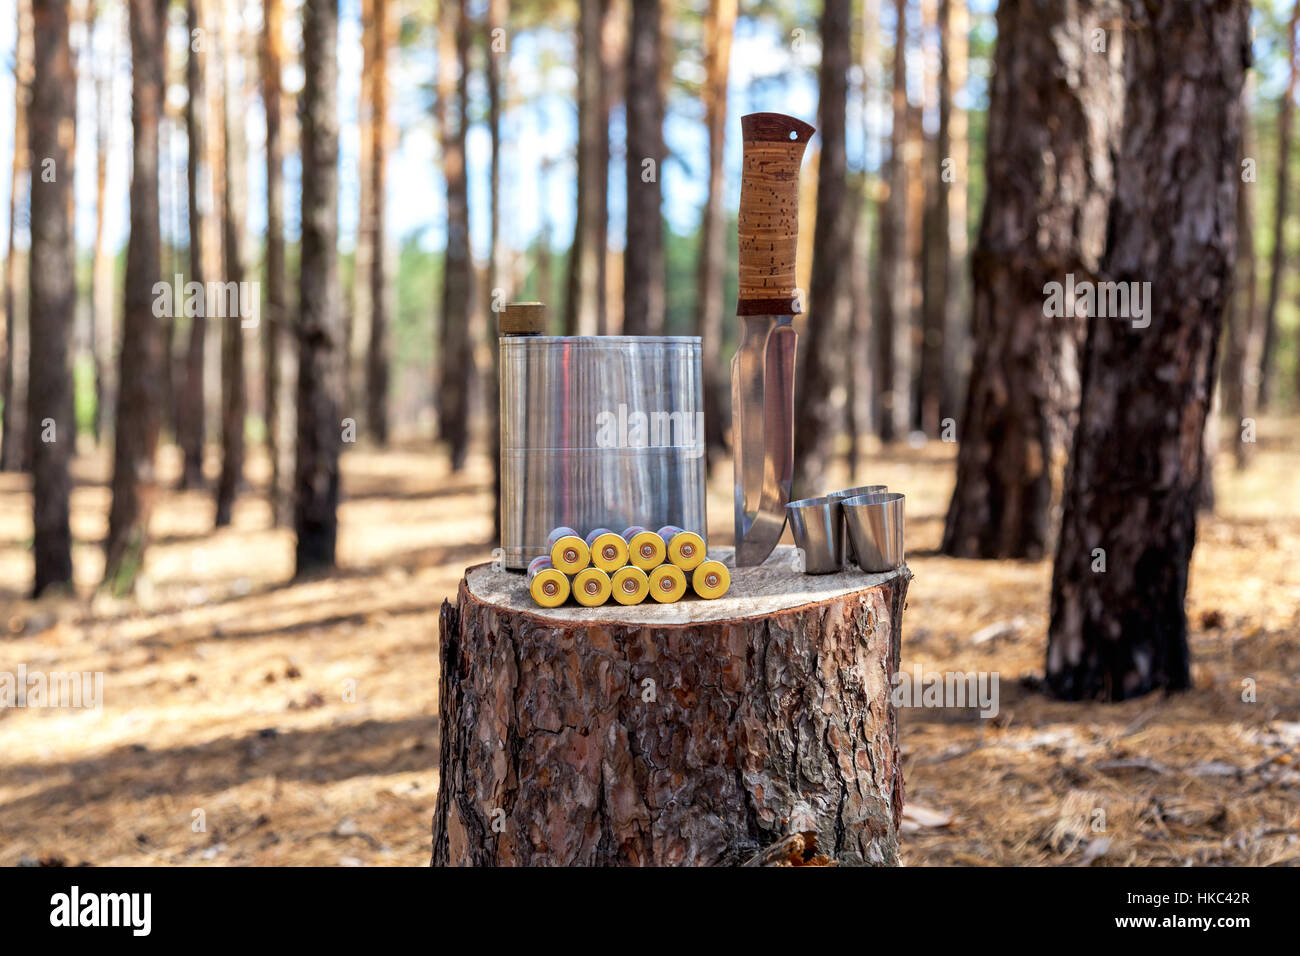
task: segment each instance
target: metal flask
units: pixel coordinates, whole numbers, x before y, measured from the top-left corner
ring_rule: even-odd
[[[678,526],[705,532],[706,516],[701,340],[693,336],[583,336],[503,335],[499,340],[500,368],[501,541],[505,566],[522,570],[534,556],[546,553],[547,533],[561,524],[578,529]]]

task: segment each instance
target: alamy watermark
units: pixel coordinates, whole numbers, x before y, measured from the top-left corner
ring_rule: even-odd
[[[198,282],[194,281],[185,282],[182,275],[176,273],[173,283],[157,282],[151,287],[154,296],[153,315],[159,318],[174,318],[180,315],[191,318],[240,318],[242,328],[256,328],[260,321],[260,281],[223,282],[219,281]]]
[[[704,425],[704,413],[700,411],[693,414],[685,411],[629,411],[626,404],[620,404],[616,410],[601,411],[596,418],[597,432],[595,445],[599,448],[633,448],[670,447],[681,449],[687,458],[699,458],[705,454]]]
[[[16,672],[0,671],[0,708],[67,708],[100,710],[103,702],[103,672],[46,672],[38,670],[29,670],[25,664],[19,664]]]
[[[895,673],[892,679],[891,701],[895,707],[942,708],[964,708],[977,707],[981,718],[990,719],[999,713],[999,674],[995,672],[924,672],[920,664],[916,664],[911,674],[902,670]]]
[[[1044,285],[1044,316],[1049,318],[1080,317],[1116,318],[1130,320],[1134,329],[1146,329],[1151,323],[1151,282],[1076,281],[1074,273],[1067,273],[1064,283],[1053,280]]]

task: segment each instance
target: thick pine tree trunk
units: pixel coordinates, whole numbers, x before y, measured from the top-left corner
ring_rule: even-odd
[[[476,380],[471,330],[474,280],[469,235],[466,141],[468,122],[468,70],[470,43],[470,22],[464,0],[444,0],[449,10],[444,16],[443,29],[454,22],[455,60],[459,71],[455,85],[454,105],[445,103],[442,108],[447,111],[443,140],[443,171],[446,182],[447,216],[448,223],[442,295],[442,351],[439,395],[440,437],[447,443],[452,471],[459,471],[465,464],[469,445],[471,396]]]
[[[129,0],[132,61],[133,166],[130,193],[130,234],[127,251],[123,323],[119,370],[120,395],[117,409],[112,494],[106,550],[105,583],[118,593],[130,591],[143,564],[156,485],[155,460],[162,414],[161,389],[162,338],[160,325],[153,313],[154,285],[160,280],[161,262],[159,223],[158,130],[161,115],[165,58],[165,0]]]
[[[1126,699],[1158,689],[1179,690],[1191,684],[1184,603],[1196,527],[1196,509],[1204,461],[1202,439],[1212,396],[1215,357],[1236,254],[1237,161],[1243,114],[1241,88],[1250,59],[1249,3],[1244,0],[1202,0],[1151,8],[1132,0],[1127,11],[1135,25],[1125,43],[1125,116],[1108,245],[1102,270],[1108,281],[1150,283],[1146,328],[1122,319],[1089,317],[1083,388],[1053,580],[1046,676],[1051,692],[1064,699]]]
[[[69,204],[74,182],[74,158],[63,135],[75,109],[75,84],[69,40],[68,8],[62,0],[33,0],[34,54],[41,68],[34,73],[30,105],[31,199],[30,303],[31,333],[28,410],[32,452],[35,578],[33,592],[38,597],[49,587],[71,584],[72,573],[69,501],[71,486],[68,465],[76,443],[72,377],[68,347],[75,307],[74,237]]]
[[[371,70],[369,78],[370,110],[370,176],[368,222],[370,260],[368,280],[369,312],[369,333],[366,370],[367,415],[372,439],[380,446],[388,444],[389,430],[387,399],[389,387],[389,336],[387,303],[388,289],[387,258],[385,254],[385,212],[387,147],[389,127],[387,120],[388,89],[387,66],[390,37],[389,0],[372,0],[372,20],[367,26],[368,32],[366,41],[370,46]]]
[[[440,785],[433,827],[433,865],[723,865],[744,863],[792,832],[814,832],[820,849],[842,865],[897,865],[903,787],[891,686],[900,658],[902,613],[910,575],[906,570],[868,577],[856,572],[806,578],[793,569],[794,548],[782,547],[763,567],[735,574],[730,593],[719,601],[543,611],[531,603],[521,576],[479,565],[462,579],[455,607],[444,602],[441,621]]]
[[[284,151],[281,126],[282,104],[281,72],[283,60],[282,11],[280,0],[265,0],[260,73],[266,122],[266,186],[267,208],[266,267],[266,313],[263,317],[264,379],[268,455],[272,461],[269,494],[274,524],[283,526],[291,521],[291,480],[293,472],[293,421],[290,383],[293,377],[291,324],[288,309],[286,284],[283,169]]]
[[[661,12],[659,0],[631,0],[631,17],[628,47],[626,93],[627,136],[626,165],[626,243],[624,255],[623,333],[630,335],[655,335],[663,332],[664,314],[664,259],[660,180],[664,149],[662,129],[664,108],[659,80],[661,65]]]
[[[28,181],[27,98],[30,91],[32,67],[30,0],[19,0],[16,6],[15,61],[15,134],[10,190],[8,237],[3,294],[4,332],[0,364],[0,471],[19,471],[26,466],[26,416],[23,405],[26,399],[26,367],[24,349],[28,324],[25,319],[20,322],[17,309],[18,259],[16,244],[17,218],[21,207],[18,200],[24,182]]]
[[[189,251],[189,279],[206,290],[207,272],[207,210],[201,199],[203,188],[201,168],[208,151],[207,139],[206,44],[192,42],[187,45],[186,80],[187,84],[186,125],[189,146],[187,160]],[[206,328],[209,321],[206,316],[191,318],[185,361],[184,383],[179,397],[178,442],[182,452],[182,472],[180,483],[182,489],[200,488],[204,485],[203,464],[205,429],[205,388]],[[196,30],[207,30],[204,14],[204,0],[186,0],[187,26],[192,37]]]
[[[229,310],[222,320],[221,353],[221,433],[222,463],[216,490],[216,528],[230,525],[234,502],[242,483],[245,448],[244,431],[247,403],[243,318],[238,309]],[[223,254],[226,287],[237,286],[245,280],[243,249],[243,228],[245,201],[243,184],[244,154],[243,115],[238,87],[232,81],[230,63],[240,45],[241,30],[237,20],[232,34],[223,18],[222,36],[222,140],[224,153],[223,216]],[[227,8],[221,11],[222,18],[227,15]]]
[[[1078,353],[1084,336],[1083,318],[1045,316],[1046,283],[1065,283],[1068,273],[1080,281],[1093,280],[1105,242],[1108,208],[1114,185],[1113,154],[1123,108],[1119,61],[1124,35],[1109,26],[1120,11],[1113,0],[1067,4],[1024,1],[999,6],[998,39],[988,126],[987,193],[973,265],[972,325],[974,352],[964,414],[960,422],[957,481],[948,511],[942,547],[947,556],[977,558],[1040,558],[1051,549],[1053,480],[1066,455],[1078,393]],[[1098,30],[1105,29],[1106,51],[1092,52]]]
[[[340,485],[339,460],[344,392],[342,351],[344,346],[337,263],[338,199],[337,155],[338,151],[337,64],[338,0],[306,0],[303,7],[303,70],[306,78],[301,96],[302,192],[302,227],[298,338],[299,362],[297,389],[298,414],[294,513],[297,576],[334,567]]]
[[[709,144],[709,167],[708,194],[702,215],[695,332],[702,338],[706,450],[710,470],[722,459],[726,452],[724,437],[730,406],[729,382],[722,357],[724,274],[727,253],[726,232],[724,154],[727,120],[726,97],[732,38],[737,12],[737,0],[710,0],[705,23],[704,67],[705,77],[702,93]]]
[[[821,46],[819,119],[821,139],[809,308],[801,341],[799,403],[796,413],[796,450],[801,462],[799,496],[820,494],[834,450],[833,444],[842,424],[843,406],[834,396],[841,394],[843,364],[840,358],[849,325],[849,270],[844,267],[852,256],[852,227],[854,211],[847,184],[846,134],[848,73],[851,63],[850,0],[826,0],[820,24]]]
[[[1263,341],[1259,361],[1259,380],[1258,403],[1261,408],[1267,408],[1272,397],[1277,333],[1276,312],[1287,262],[1285,241],[1290,195],[1290,155],[1297,84],[1300,67],[1297,45],[1300,41],[1300,3],[1293,2],[1291,16],[1288,25],[1288,81],[1278,105],[1277,133],[1278,137],[1278,161],[1272,235],[1272,248],[1268,288],[1263,320]]]

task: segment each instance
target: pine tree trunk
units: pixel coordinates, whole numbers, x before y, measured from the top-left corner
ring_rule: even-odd
[[[664,261],[660,179],[664,150],[662,129],[664,109],[659,81],[661,65],[661,12],[659,0],[632,0],[627,62],[626,243],[624,254],[623,333],[629,335],[658,335],[664,330]]]
[[[1297,46],[1300,41],[1300,2],[1293,2],[1291,15],[1288,25],[1288,75],[1287,86],[1279,102],[1277,126],[1278,144],[1278,159],[1269,281],[1263,320],[1264,335],[1260,357],[1258,404],[1261,409],[1267,409],[1272,398],[1277,332],[1276,312],[1287,262],[1285,241],[1290,193],[1290,154],[1296,93],[1300,62]]]
[[[368,25],[367,42],[370,46],[371,68],[369,79],[370,109],[370,166],[368,244],[370,254],[369,291],[369,334],[366,371],[367,414],[372,439],[381,447],[387,445],[389,437],[387,397],[389,388],[389,335],[387,305],[388,286],[387,259],[385,252],[385,208],[387,147],[389,128],[387,120],[388,94],[387,61],[391,36],[388,0],[370,0],[373,18]]]
[[[602,0],[580,0],[578,30],[578,96],[577,194],[575,224],[567,271],[563,329],[566,335],[595,334],[599,331],[598,297],[599,270],[597,241],[603,204],[600,193],[606,180],[607,169],[601,168],[599,138],[608,132],[601,127],[599,107],[602,78]]]
[[[266,153],[267,234],[266,241],[266,314],[263,318],[264,378],[268,454],[271,460],[269,494],[273,521],[277,526],[287,524],[292,520],[290,483],[293,472],[292,408],[290,383],[293,375],[290,329],[286,284],[283,169],[284,153],[281,125],[282,98],[283,26],[281,0],[264,0],[264,14],[261,74],[267,130]]]
[[[105,582],[115,593],[131,592],[144,560],[149,522],[156,491],[155,458],[162,416],[161,391],[162,342],[160,325],[153,313],[154,285],[160,280],[161,262],[159,223],[159,121],[162,110],[165,58],[165,0],[129,0],[132,63],[133,166],[130,191],[130,234],[127,251],[122,337],[129,346],[120,348],[119,383],[112,493],[106,549]]]
[[[206,290],[208,255],[206,244],[208,211],[202,201],[203,183],[201,170],[208,153],[207,133],[206,44],[192,42],[187,45],[186,83],[187,87],[186,122],[188,143],[187,172],[189,246],[189,279]],[[206,328],[209,320],[205,315],[191,318],[185,361],[184,383],[179,398],[178,441],[182,454],[181,489],[202,488],[204,479]],[[204,14],[205,0],[186,0],[187,25],[192,38],[195,30],[207,30]]]
[[[796,452],[801,464],[799,496],[820,494],[834,450],[834,442],[842,420],[842,371],[841,352],[847,340],[850,301],[849,270],[844,267],[852,255],[852,223],[854,211],[847,186],[846,132],[848,72],[851,65],[851,0],[826,0],[820,24],[821,46],[819,120],[821,137],[809,309],[800,346],[798,401],[795,430]]]
[[[298,413],[294,513],[297,576],[334,567],[340,485],[339,461],[344,393],[343,368],[344,329],[338,281],[337,245],[338,223],[338,119],[337,76],[338,0],[306,0],[303,6],[303,67],[305,78],[300,107],[302,158],[302,225],[298,339],[299,365],[297,388]]]
[[[113,419],[112,404],[115,390],[112,383],[113,302],[114,264],[107,242],[106,221],[106,194],[110,137],[114,124],[115,69],[117,61],[117,35],[109,45],[112,51],[106,68],[100,68],[95,79],[96,101],[96,165],[95,174],[96,210],[92,260],[90,342],[94,373],[94,397],[93,436],[97,445],[102,441],[106,423]]]
[[[946,230],[943,261],[939,265],[943,271],[944,323],[942,329],[939,414],[940,424],[959,415],[969,345],[967,330],[968,309],[967,256],[968,252],[967,181],[970,174],[966,111],[956,105],[956,96],[967,84],[969,37],[969,19],[966,0],[939,0],[938,22],[940,38],[939,111],[938,139],[940,207]]]
[[[1222,387],[1224,402],[1230,414],[1229,440],[1233,442],[1235,464],[1238,470],[1246,469],[1253,460],[1256,444],[1244,430],[1254,423],[1258,405],[1258,371],[1263,332],[1257,298],[1257,260],[1254,247],[1254,203],[1256,182],[1243,182],[1237,194],[1238,257],[1227,312],[1227,351],[1222,368]],[[1248,75],[1243,107],[1242,147],[1239,152],[1239,169],[1246,158],[1251,157],[1254,138],[1248,107],[1252,99],[1249,88],[1253,85]]]
[[[8,235],[3,298],[4,321],[3,352],[0,371],[0,471],[19,471],[25,467],[27,446],[24,437],[26,430],[26,357],[22,348],[28,326],[26,319],[20,321],[17,308],[18,256],[15,240],[18,214],[21,208],[18,198],[25,179],[30,190],[28,141],[27,136],[27,99],[30,89],[32,66],[30,0],[19,0],[16,6],[15,61],[15,132],[10,194]]]
[[[454,25],[455,57],[459,72],[455,87],[454,109],[446,104],[447,116],[443,139],[443,168],[446,185],[448,227],[442,295],[442,317],[443,345],[439,394],[440,436],[447,443],[452,471],[459,471],[465,465],[469,442],[470,399],[476,380],[471,332],[473,285],[474,280],[469,237],[468,195],[465,146],[468,121],[467,91],[470,24],[465,0],[445,0],[443,30],[448,27],[448,17]]]
[[[69,201],[74,185],[74,157],[64,134],[75,110],[76,92],[69,40],[68,7],[62,0],[33,0],[34,54],[41,68],[33,73],[29,134],[32,170],[29,314],[31,318],[28,415],[33,451],[32,470],[35,576],[33,594],[38,597],[49,587],[71,584],[72,572],[69,500],[71,484],[68,467],[76,442],[72,378],[68,345],[75,306],[74,236]]]
[[[916,356],[918,373],[914,393],[916,426],[930,436],[937,436],[943,388],[943,356],[949,274],[949,215],[945,185],[942,180],[942,163],[947,151],[947,131],[943,129],[942,48],[946,40],[939,22],[938,0],[922,0],[922,50],[924,98],[921,115],[939,114],[940,124],[933,135],[922,128],[922,168],[919,174],[919,184],[923,193],[919,260],[921,296],[919,339]]]
[[[957,481],[947,514],[942,550],[947,556],[977,558],[1040,558],[1051,549],[1053,481],[1066,455],[1078,398],[1078,351],[1082,346],[1085,322],[1071,314],[1051,319],[1045,307],[1047,282],[1065,283],[1072,272],[1079,281],[1093,280],[1105,241],[1109,203],[1114,186],[1113,155],[1122,114],[1121,31],[1106,28],[1120,12],[1113,0],[1085,1],[1070,5],[1024,2],[1000,6],[996,57],[987,134],[987,194],[973,265],[972,331],[975,351],[960,432]],[[1105,30],[1106,51],[1092,52],[1097,30]]]
[[[441,621],[440,784],[433,828],[433,865],[486,866],[699,866],[741,864],[793,831],[813,831],[822,850],[840,865],[896,865],[904,791],[891,689],[901,645],[902,614],[910,574],[905,570],[867,577],[849,574],[805,578],[790,569],[794,549],[784,546],[760,569],[733,576],[731,593],[720,601],[546,612],[532,604],[519,575],[480,566],[466,571],[455,606],[444,602]]]
[[[501,219],[501,106],[505,76],[510,62],[505,30],[508,14],[507,0],[489,0],[486,13],[486,74],[489,104],[488,116],[491,153],[489,178],[490,218],[486,301],[494,309],[498,300],[498,284],[501,280],[500,245]],[[489,419],[487,437],[493,477],[493,541],[499,541],[501,534],[501,488],[499,354],[496,315],[490,315],[486,324],[485,344],[491,360],[491,372],[489,380],[485,382],[484,397]]]
[[[730,387],[722,357],[724,275],[727,251],[726,243],[725,182],[724,164],[727,117],[727,87],[732,39],[738,8],[737,0],[709,0],[704,26],[704,85],[701,92],[709,145],[708,195],[702,214],[695,333],[701,337],[705,419],[705,435],[708,466],[711,471],[726,455],[725,430],[729,419]]]
[[[892,87],[892,120],[885,174],[887,193],[879,213],[879,247],[876,303],[878,320],[874,323],[876,344],[875,401],[878,433],[882,441],[889,442],[905,435],[909,427],[911,380],[910,306],[911,270],[906,252],[907,224],[907,169],[905,154],[909,113],[906,86],[907,0],[895,0],[895,30]]]
[[[224,156],[222,242],[226,288],[237,287],[245,281],[243,250],[244,194],[244,136],[242,130],[243,115],[238,88],[233,82],[231,64],[240,46],[240,27],[237,19],[232,32],[226,19],[229,8],[223,8],[221,34],[222,73],[221,86],[222,143]],[[216,490],[216,528],[229,525],[234,502],[242,482],[244,455],[244,426],[247,404],[242,316],[238,308],[227,308],[221,323],[221,431],[222,463]]]
[[[1200,0],[1155,8],[1134,0],[1126,6],[1135,28],[1126,35],[1124,123],[1108,242],[1101,272],[1107,281],[1151,283],[1142,322],[1091,315],[1083,364],[1083,388],[1053,579],[1046,676],[1050,691],[1061,698],[1121,700],[1159,689],[1178,690],[1190,686],[1185,597],[1204,459],[1202,439],[1211,401],[1217,347],[1236,254],[1236,222],[1243,79],[1250,62],[1249,3],[1242,0]],[[1152,162],[1152,157],[1176,155],[1177,163]]]

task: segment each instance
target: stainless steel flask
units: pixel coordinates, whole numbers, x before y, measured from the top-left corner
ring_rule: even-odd
[[[585,534],[592,529],[674,525],[705,531],[705,470],[700,338],[691,336],[557,336],[506,334],[499,339],[500,362],[501,546],[506,567],[524,569],[533,557],[546,553],[547,533],[561,524]]]

